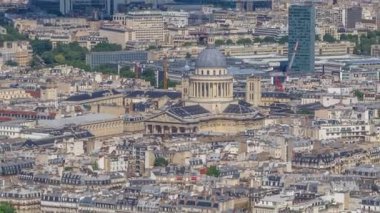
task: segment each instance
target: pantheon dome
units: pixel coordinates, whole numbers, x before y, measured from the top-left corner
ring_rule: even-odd
[[[226,59],[222,53],[217,49],[213,47],[208,47],[200,53],[196,62],[196,68],[193,74],[189,76],[188,95],[188,104],[197,104],[201,103],[203,107],[212,112],[218,113],[223,111],[232,100],[233,102],[233,76],[228,74]]]
[[[233,134],[250,129],[260,128],[264,123],[264,116],[250,104],[242,100],[234,99],[233,92],[233,76],[228,73],[226,59],[224,55],[216,47],[208,47],[199,54],[196,63],[195,70],[187,76],[184,76],[181,83],[182,89],[182,98],[178,105],[174,105],[163,112],[153,116],[145,122],[147,134],[176,134],[204,132],[215,132]]]
[[[196,62],[196,67],[199,68],[226,68],[227,66],[226,59],[224,55],[217,49],[215,48],[209,47],[205,49],[200,53]]]

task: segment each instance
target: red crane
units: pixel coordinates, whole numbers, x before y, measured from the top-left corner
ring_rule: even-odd
[[[294,46],[292,56],[290,60],[287,68],[285,72],[284,73],[285,81],[287,81],[288,76],[287,76],[289,71],[290,71],[294,62],[295,56],[298,49],[298,41],[297,41]],[[280,79],[280,76],[278,75],[277,74],[274,78],[275,90],[279,92],[284,92],[285,90],[285,88]]]

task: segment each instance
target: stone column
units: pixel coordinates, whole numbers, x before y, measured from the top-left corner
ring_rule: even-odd
[[[227,83],[227,96],[230,96],[230,83]]]
[[[209,97],[212,98],[213,96],[213,83],[209,83]]]
[[[206,95],[207,99],[209,96],[209,92],[210,92],[209,88],[209,84],[207,81],[206,86]]]
[[[200,84],[201,83],[197,82],[197,97],[201,96],[200,95]]]
[[[222,85],[222,89],[223,95],[222,93],[223,99],[226,95],[226,93],[225,82],[223,82]]]
[[[211,83],[208,83],[208,97],[211,98],[212,96],[212,92]]]
[[[230,83],[229,92],[230,90],[230,96],[233,96],[233,83]]]
[[[191,85],[190,96],[193,97],[194,95],[194,83],[189,84]]]
[[[201,96],[202,98],[205,97],[205,87],[204,83],[201,83],[201,94],[202,92]]]
[[[214,86],[214,97],[218,97],[218,83],[215,83]]]

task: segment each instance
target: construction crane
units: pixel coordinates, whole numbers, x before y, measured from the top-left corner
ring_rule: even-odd
[[[290,71],[294,62],[295,56],[297,52],[298,48],[298,43],[299,45],[298,41],[297,41],[294,46],[293,51],[290,62],[289,62],[286,72],[286,76],[287,78],[287,73]]]
[[[289,63],[287,67],[287,68],[284,73],[285,79],[286,82],[288,79],[288,73],[290,72],[293,65],[296,53],[298,49],[298,41],[297,41],[294,46],[291,58],[290,59]],[[276,90],[276,91],[283,92],[285,91],[285,88],[281,81],[279,77],[281,76],[277,75],[274,78],[274,82]]]
[[[284,87],[282,83],[281,82],[280,78],[279,77],[281,76],[277,75],[275,76],[274,77],[275,91],[280,92],[284,92]]]

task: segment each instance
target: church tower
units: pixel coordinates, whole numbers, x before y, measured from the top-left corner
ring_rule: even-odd
[[[261,105],[261,78],[257,76],[249,76],[246,81],[246,102],[250,103],[251,104],[255,107]]]

